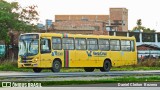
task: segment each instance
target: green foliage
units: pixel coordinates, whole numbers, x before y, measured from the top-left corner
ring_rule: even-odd
[[[127,66],[113,67],[110,69],[113,71],[129,71],[142,70],[160,70],[160,60],[154,59],[144,59],[146,60],[141,60],[141,62],[136,65]]]
[[[131,30],[133,31],[140,30],[138,31],[143,30],[143,32],[150,33],[154,33],[156,30],[144,27],[143,25],[142,27],[142,21],[143,20],[139,19],[137,21],[137,26],[136,26]]]
[[[134,83],[140,82],[138,83],[145,82],[159,82],[160,80],[160,76],[151,76],[145,77],[129,76],[123,76],[121,77],[115,77],[111,78],[107,77],[105,79],[85,80],[70,80],[54,81],[39,81],[41,80],[35,81],[36,80],[32,81],[22,81],[24,80],[20,81],[15,81],[13,82],[22,83],[27,83],[25,82],[32,83],[41,83],[41,84],[43,87],[48,86],[56,86],[60,87],[62,84],[63,88],[64,86],[67,87],[67,86],[72,87],[76,86],[76,87],[80,87],[81,85],[84,86],[89,86],[87,85],[91,86],[91,84],[105,84],[107,85],[109,83],[117,83],[115,84],[120,83],[132,83],[136,82]],[[77,86],[78,84],[80,86]]]
[[[36,10],[37,6],[30,6],[22,8],[18,3],[19,2],[14,2],[8,3],[7,1],[1,0],[0,1],[0,40],[4,40],[5,42],[9,42],[10,40],[8,34],[9,31],[14,30],[26,32],[28,32],[35,29],[35,27],[33,23],[30,22],[33,21],[31,22],[36,21],[38,20],[38,14]]]
[[[147,82],[145,83],[150,82],[159,82],[160,80],[160,76],[149,76],[145,77],[129,76],[123,76],[121,77],[115,77],[111,78],[107,77],[104,79],[87,80],[69,80],[55,81],[56,80],[51,81],[47,81],[41,80],[43,81],[37,80],[39,81],[34,80],[32,81],[26,80],[28,81],[23,80],[15,81],[14,79],[14,82],[19,83],[41,83],[42,87],[49,86],[56,86],[61,87],[59,86],[68,87],[73,87],[77,86],[76,87],[86,86],[90,85],[88,86],[93,86],[90,84],[97,84],[98,87],[98,84],[106,84],[106,85],[110,83],[116,83],[114,84],[121,83],[140,83]],[[2,87],[2,83],[0,81],[0,87]]]
[[[0,62],[0,71],[20,71],[25,72],[32,71],[32,69],[30,69],[18,68],[17,62],[12,62],[7,60],[5,61]]]
[[[139,66],[152,67],[160,67],[160,60],[152,59],[145,59],[141,61],[138,65]]]
[[[157,30],[152,29],[154,30],[149,29],[151,28],[144,28],[143,30],[142,28],[143,32],[149,33],[153,33]]]
[[[16,70],[16,63],[12,62],[1,62],[0,66],[0,70],[3,71],[5,71],[9,69]]]
[[[137,21],[137,25],[140,26],[142,25],[141,19],[138,19]]]

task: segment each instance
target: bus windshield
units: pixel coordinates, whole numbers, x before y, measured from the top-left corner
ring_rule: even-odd
[[[30,38],[26,38],[28,39],[20,39],[19,42],[19,56],[32,56],[38,54],[38,39]]]

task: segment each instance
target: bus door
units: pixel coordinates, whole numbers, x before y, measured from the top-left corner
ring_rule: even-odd
[[[51,38],[49,37],[44,37],[46,38],[42,38],[40,41],[40,50],[41,56],[40,54],[41,63],[41,67],[51,67],[52,63],[52,60],[53,58],[51,54],[52,54],[51,51]]]

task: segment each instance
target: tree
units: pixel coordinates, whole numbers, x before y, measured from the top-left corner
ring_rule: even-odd
[[[143,20],[139,19],[137,21],[137,26],[135,26],[132,30],[133,32],[137,30],[139,30],[140,33],[140,30],[143,30],[143,32],[150,33],[152,33],[156,31],[156,30],[144,27],[143,25],[142,27],[142,21]]]
[[[141,19],[138,19],[137,21],[137,25],[140,26],[142,25]]]
[[[36,10],[37,6],[34,6],[34,5],[22,8],[18,3],[19,2],[14,2],[8,3],[7,1],[1,0],[0,1],[0,40],[2,40],[8,43],[10,40],[9,35],[8,37],[8,32],[12,30],[21,31],[28,32],[34,29],[35,29],[35,27],[33,23],[29,23],[32,21],[37,21],[38,19],[38,14]]]
[[[17,3],[19,2],[12,2],[10,3],[6,1],[2,0],[0,0],[0,41],[4,41],[6,45],[6,51],[8,51],[7,49],[9,45],[10,39],[8,32],[9,34],[9,32],[15,30],[13,31],[18,31],[29,32],[35,29],[36,29],[34,24],[32,23],[38,20],[38,14],[36,10],[37,6],[34,5],[26,7],[22,7]]]

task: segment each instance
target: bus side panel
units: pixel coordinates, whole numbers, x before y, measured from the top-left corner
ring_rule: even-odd
[[[132,61],[130,62],[131,64],[129,65],[136,65],[137,63],[137,51],[133,51],[132,54]]]
[[[122,53],[119,51],[110,51],[110,57],[112,62],[112,66],[121,66],[124,62],[122,60]]]
[[[97,56],[93,56],[93,51],[85,50],[76,50],[75,55],[75,57],[76,55],[75,60],[72,60],[71,67],[97,67],[97,64],[96,64],[98,60],[98,57]]]
[[[103,67],[103,63],[106,58],[106,52],[103,51],[103,54],[102,51],[92,51],[86,50],[88,51],[84,50],[76,50],[75,55],[75,57],[76,55],[75,60],[71,60],[70,67]]]
[[[127,65],[131,65],[131,64],[133,60],[133,53],[130,51],[123,51],[121,52],[125,54],[122,56],[122,61],[125,63],[120,66]]]
[[[124,54],[125,58],[123,60],[125,61],[124,65],[131,65],[136,64],[135,60],[136,62],[136,56],[137,58],[136,53],[137,52],[125,52]]]
[[[63,68],[64,66],[64,51],[62,50],[52,50],[52,54],[51,52],[52,58],[52,63],[53,61],[53,60],[57,60],[55,59],[61,60],[62,66]],[[52,64],[50,65],[52,68]]]
[[[104,64],[105,59],[110,59],[111,61],[110,56],[110,52],[108,51],[99,51],[100,55],[97,57],[99,57],[97,62],[96,60],[96,66],[99,67],[103,67],[103,62]],[[112,64],[112,61],[111,62]]]
[[[48,68],[50,68],[52,66],[53,56],[51,56],[51,53],[47,53],[39,55],[41,56],[40,63],[41,61],[41,67]]]
[[[76,50],[64,50],[64,67],[75,67],[76,62],[75,64],[76,59],[75,61],[76,57],[75,56]]]

